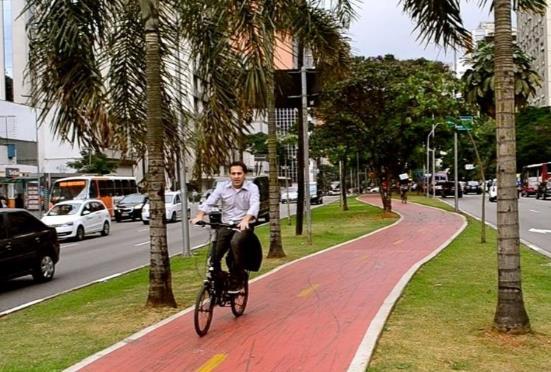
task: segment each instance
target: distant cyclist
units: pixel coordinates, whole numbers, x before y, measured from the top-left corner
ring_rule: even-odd
[[[407,202],[407,193],[409,190],[409,180],[407,179],[400,182],[400,194],[401,202],[404,204],[408,203]]]
[[[228,229],[221,229],[217,231],[216,243],[212,258],[212,265],[218,273],[221,269],[221,261],[224,255],[229,251],[226,260],[230,273],[230,287],[229,292],[238,292],[246,276],[243,264],[247,259],[244,255],[255,255],[254,249],[262,249],[258,247],[244,247],[248,243],[256,239],[250,239],[254,229],[252,222],[256,220],[259,210],[259,190],[256,184],[246,180],[247,167],[243,162],[235,161],[229,165],[230,180],[219,184],[203,204],[199,208],[196,217],[190,222],[194,224],[201,221],[214,205],[221,203],[222,222],[236,224],[239,231]]]

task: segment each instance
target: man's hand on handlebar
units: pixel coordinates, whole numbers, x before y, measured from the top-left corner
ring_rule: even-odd
[[[196,217],[194,218],[189,222],[193,225],[202,225],[200,224],[204,223],[203,219],[199,217]]]

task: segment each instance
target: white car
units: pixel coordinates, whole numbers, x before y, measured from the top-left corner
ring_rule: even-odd
[[[296,203],[298,198],[298,189],[295,187],[289,187],[287,192],[284,188],[281,194],[281,198],[280,199],[281,203]]]
[[[494,179],[491,186],[490,185],[489,194],[489,201],[492,202],[497,202],[497,179]]]
[[[175,222],[182,218],[182,208],[181,191],[175,191],[173,192],[165,192],[165,211],[167,220],[171,222]],[[149,202],[143,206],[142,213],[142,222],[147,225],[150,219],[150,206]],[[189,207],[188,209],[188,216],[189,214]]]
[[[103,236],[110,234],[110,214],[103,201],[91,199],[93,200],[76,200],[66,201],[58,203],[51,208],[42,219],[45,224],[56,229],[57,233],[58,239],[68,239],[73,238],[76,240],[81,240],[87,235],[94,233],[99,233]]]

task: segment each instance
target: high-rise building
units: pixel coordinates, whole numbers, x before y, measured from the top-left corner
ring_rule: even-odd
[[[518,35],[517,36],[517,43],[524,52],[533,58],[532,67],[540,76],[542,80],[541,87],[536,88],[536,95],[529,100],[530,104],[536,106],[551,106],[551,53],[549,46],[551,41],[551,14],[548,9],[544,15],[522,12],[518,13],[517,22]]]

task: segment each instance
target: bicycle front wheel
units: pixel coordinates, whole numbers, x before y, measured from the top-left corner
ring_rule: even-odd
[[[244,312],[247,304],[248,296],[248,280],[245,280],[244,283],[243,288],[231,298],[231,310],[235,317],[241,316]]]
[[[194,324],[196,333],[200,336],[203,336],[207,333],[213,318],[213,311],[215,302],[213,297],[206,286],[203,286],[198,294],[195,305],[194,318]]]

